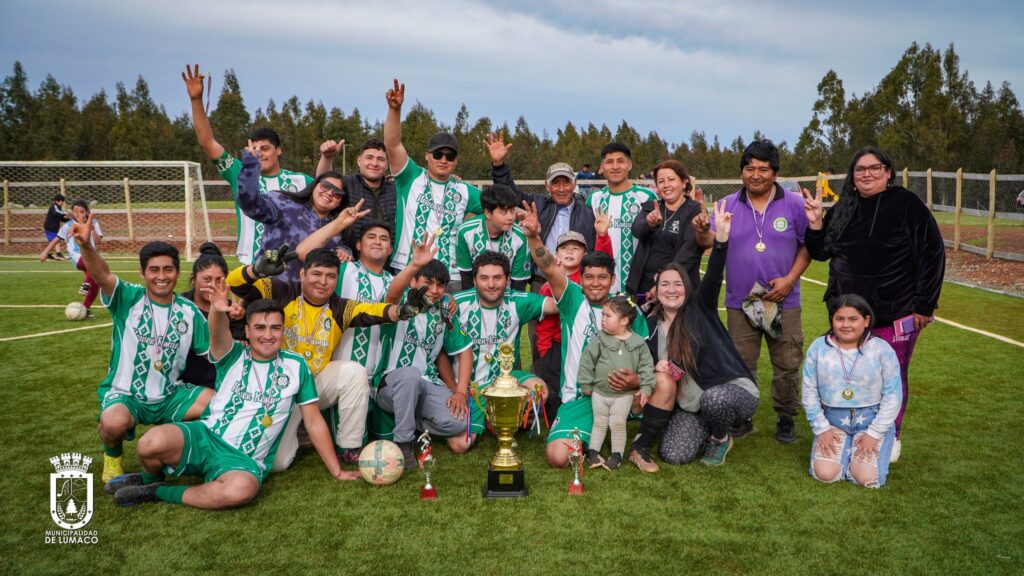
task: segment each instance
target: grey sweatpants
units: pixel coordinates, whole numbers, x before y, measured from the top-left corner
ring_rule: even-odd
[[[592,395],[593,423],[589,447],[600,452],[608,429],[611,428],[611,453],[624,454],[626,439],[626,427],[628,415],[633,402],[633,394],[618,396],[602,396],[596,389]]]
[[[423,378],[419,370],[412,367],[394,369],[385,375],[375,398],[376,405],[395,416],[393,438],[396,443],[410,442],[414,440],[417,429],[429,431],[433,436],[450,437],[466,432],[466,419],[453,417],[446,403],[452,392],[445,386],[435,384]]]

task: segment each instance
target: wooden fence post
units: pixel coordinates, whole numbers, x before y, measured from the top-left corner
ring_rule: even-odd
[[[987,235],[987,246],[986,257],[991,260],[994,255],[994,248],[995,226],[994,222],[996,210],[996,190],[997,172],[994,168],[990,173],[988,226]]]
[[[931,211],[933,202],[932,199],[932,194],[933,190],[932,185],[932,168],[928,168],[926,175],[926,203],[929,210]]]
[[[961,230],[962,191],[963,183],[963,169],[959,168],[956,173],[955,213],[954,230],[954,251],[959,251],[960,246]]]
[[[59,181],[59,190],[60,194],[66,198],[67,198],[66,187],[66,179],[62,177]]]
[[[129,242],[135,242],[136,238],[135,237],[133,222],[133,215],[131,202],[129,178],[125,177],[123,180],[123,185],[125,202]]]
[[[909,188],[909,168],[905,167],[902,172],[902,184],[904,188]]]
[[[9,180],[5,179],[3,181],[3,193],[4,215],[4,241],[5,245],[10,246],[10,210],[9,187]]]

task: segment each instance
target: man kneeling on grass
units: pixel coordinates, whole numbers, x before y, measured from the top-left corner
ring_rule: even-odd
[[[280,304],[268,299],[257,300],[247,307],[245,329],[249,347],[233,340],[229,329],[227,287],[222,280],[219,285],[207,289],[211,303],[209,322],[211,337],[209,356],[217,368],[216,391],[204,420],[156,426],[139,440],[137,456],[145,472],[119,476],[107,484],[105,490],[114,494],[115,501],[124,507],[154,501],[165,501],[207,509],[220,509],[244,505],[255,497],[270,469],[280,440],[297,403],[314,446],[331,475],[340,480],[354,480],[360,473],[342,470],[327,426],[319,410],[314,379],[302,356],[281,349],[284,332],[284,311]],[[205,482],[197,486],[169,485],[163,482],[164,476],[201,475]]]

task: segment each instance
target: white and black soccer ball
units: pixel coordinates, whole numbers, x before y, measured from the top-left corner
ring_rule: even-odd
[[[65,309],[65,316],[68,321],[79,321],[84,320],[87,316],[87,310],[81,302],[70,302]]]

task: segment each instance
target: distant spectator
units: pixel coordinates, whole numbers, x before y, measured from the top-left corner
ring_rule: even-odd
[[[48,242],[52,242],[57,236],[63,223],[73,219],[64,212],[64,206],[66,199],[60,192],[54,196],[53,201],[47,212],[44,223],[44,232]],[[55,260],[66,260],[66,256],[62,253],[62,242],[55,246],[57,252],[47,251],[44,259]]]

